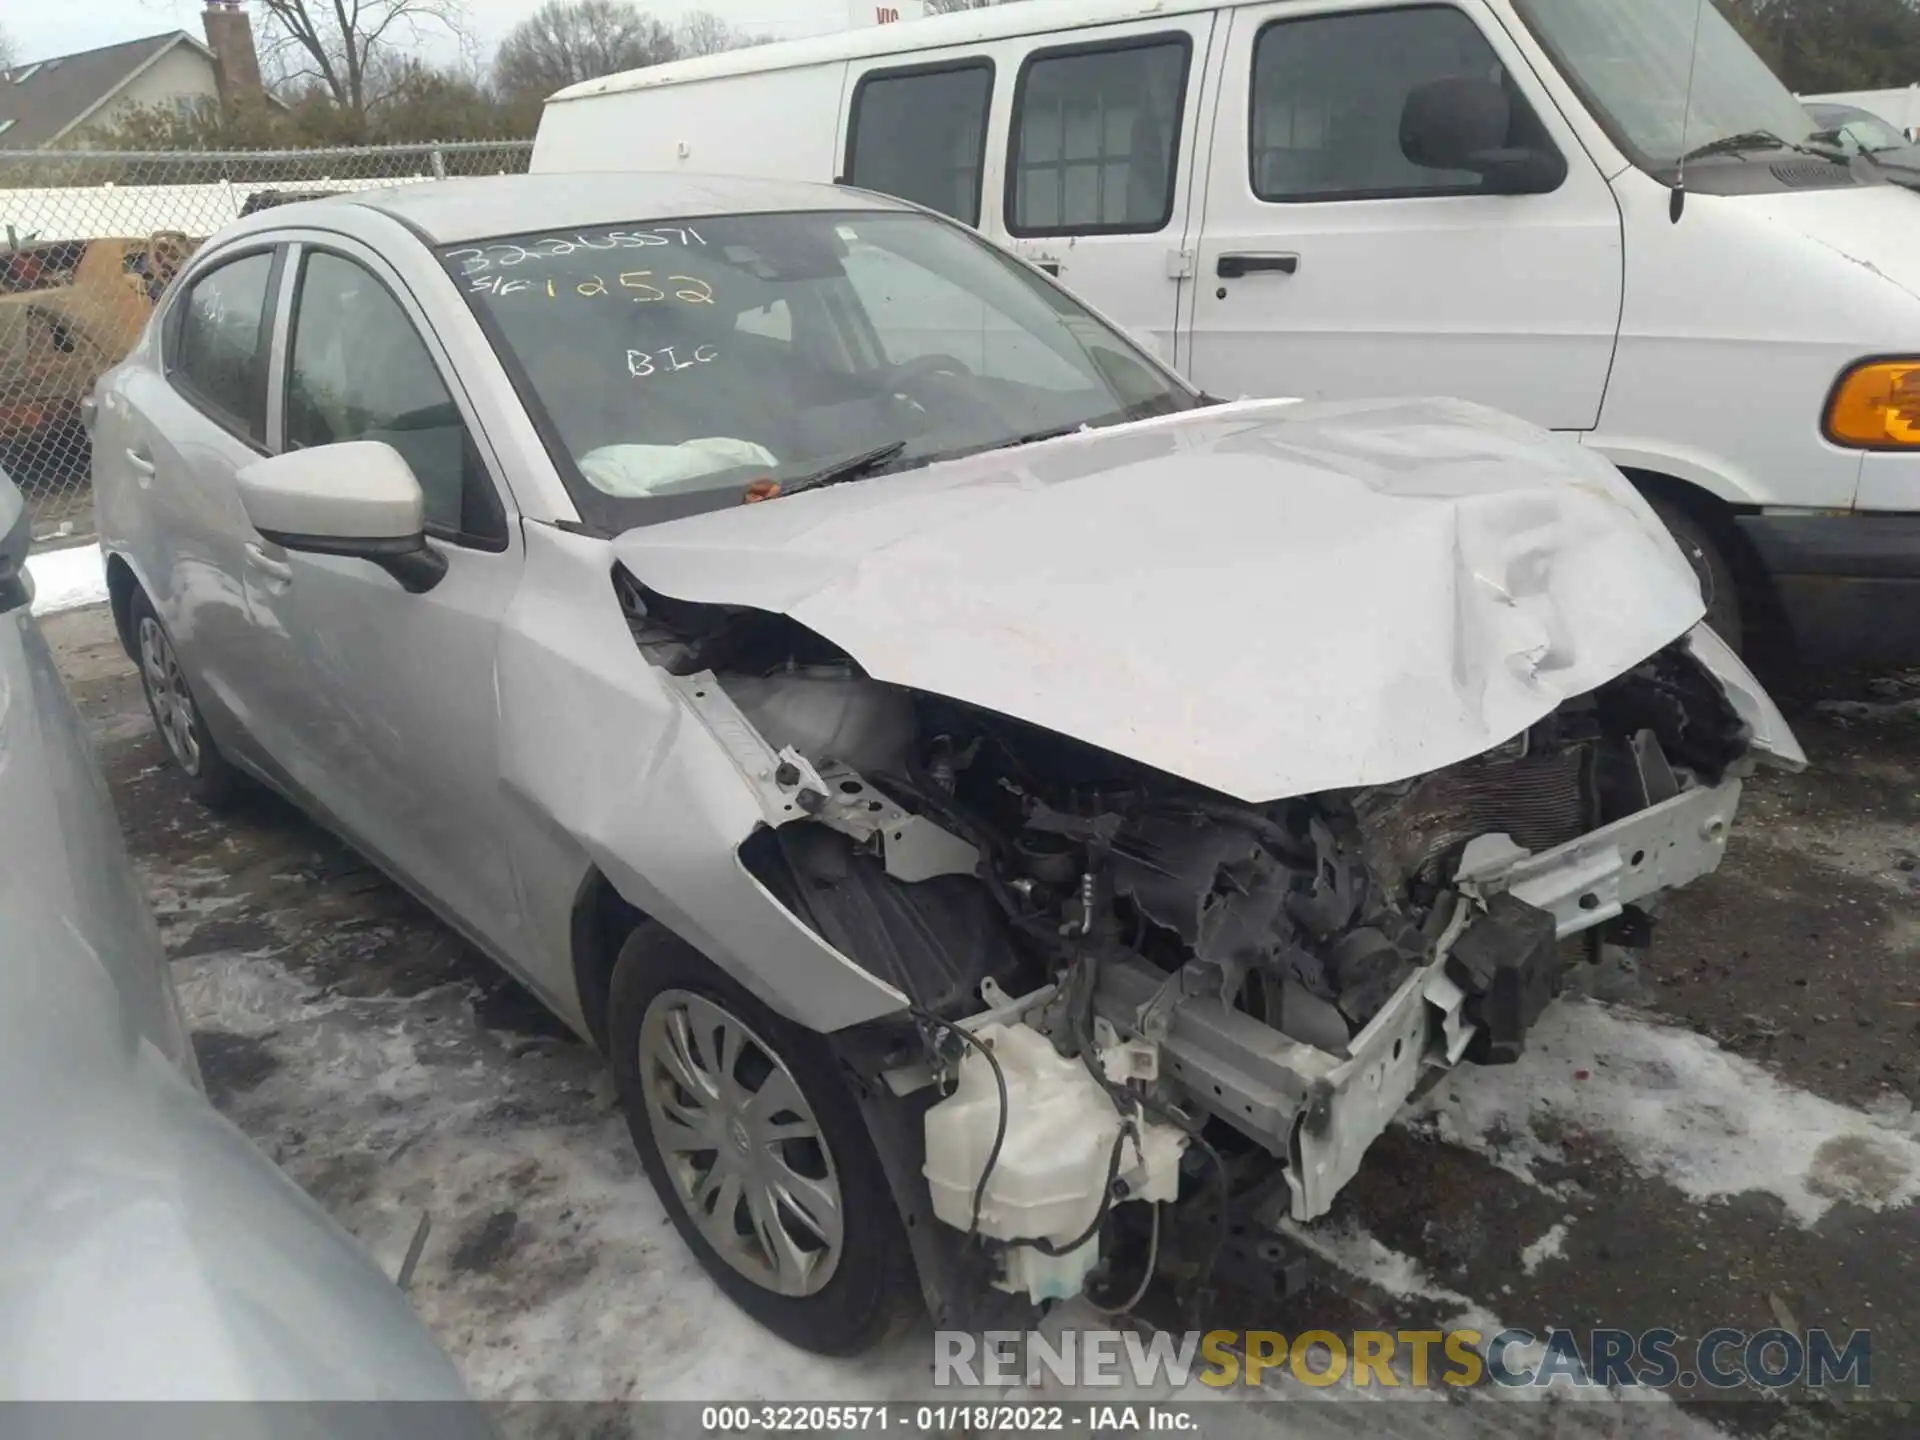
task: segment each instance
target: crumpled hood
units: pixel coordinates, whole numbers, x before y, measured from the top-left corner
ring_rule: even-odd
[[[1492,747],[1685,633],[1704,611],[1691,570],[1653,513],[1608,463],[1571,442],[1495,412],[1454,400],[1239,404],[1101,431],[631,531],[612,542],[618,558],[646,585],[672,598],[781,611],[841,647],[875,678],[952,697],[1052,729],[1250,802],[1395,780],[1454,763]]]

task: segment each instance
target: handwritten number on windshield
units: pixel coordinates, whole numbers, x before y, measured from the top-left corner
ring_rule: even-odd
[[[615,230],[593,237],[578,233],[570,237],[548,236],[527,243],[505,242],[448,250],[447,257],[460,264],[462,278],[541,261],[565,258],[581,251],[599,252],[678,245],[682,247],[703,246],[707,243],[699,231],[689,226],[664,226],[649,230]]]
[[[469,292],[500,297],[529,292],[543,295],[550,300],[558,298],[562,288],[570,284],[577,295],[588,298],[609,297],[612,293],[603,277],[594,274],[576,282],[572,277],[510,278],[503,273],[472,275]],[[635,304],[651,304],[669,299],[669,292],[652,281],[657,272],[650,270],[619,272],[616,282],[620,289],[631,293],[628,298]],[[678,287],[671,291],[671,298],[687,304],[714,305],[716,291],[711,283],[699,277],[676,274],[666,277],[666,284]]]
[[[631,297],[634,303],[651,303],[666,299],[665,291],[649,283],[649,278],[655,273],[649,270],[624,272],[619,276],[618,283],[623,288],[642,292]],[[598,293],[605,293],[604,286]]]
[[[688,359],[676,354],[676,347],[666,346],[654,353],[629,348],[625,353],[629,375],[637,379],[686,370],[710,363],[719,357],[712,345],[702,344],[695,347]]]

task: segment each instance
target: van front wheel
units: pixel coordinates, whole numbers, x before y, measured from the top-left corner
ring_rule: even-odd
[[[1695,572],[1706,607],[1705,620],[1722,640],[1738,654],[1743,644],[1743,614],[1736,576],[1711,528],[1671,501],[1650,496],[1648,501],[1667,527]]]

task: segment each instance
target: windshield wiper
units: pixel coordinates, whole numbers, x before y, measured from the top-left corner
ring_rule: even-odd
[[[1804,145],[1789,141],[1768,130],[1753,130],[1725,136],[1693,148],[1678,158],[1681,163],[1705,157],[1759,150],[1789,149],[1804,154],[1821,154]]]
[[[897,457],[907,447],[904,439],[890,442],[836,462],[792,482],[780,484],[778,494],[783,497],[861,478],[879,466]]]
[[[1034,444],[1068,435],[1160,416],[1178,412],[1166,407],[1168,397],[1156,396],[1132,403],[1108,415],[1033,431],[988,445],[971,448],[963,453],[969,454]]]
[[[1076,433],[1091,427],[1088,422],[1081,421],[1033,431],[999,440],[965,446],[917,457],[915,465],[940,463],[967,458],[976,455],[1034,444]]]
[[[1035,444],[1088,430],[1171,412],[1163,410],[1161,397],[1132,404],[1110,417],[1051,426],[991,442],[913,456],[911,463],[896,468],[917,468],[989,452]],[[781,484],[778,492],[781,497],[865,477],[900,456],[908,443],[901,439],[831,464],[789,484]]]
[[[1862,145],[1857,152],[1850,152],[1841,131],[1837,128],[1812,132],[1806,138],[1805,147],[1818,154],[1843,162],[1853,153],[1869,155],[1874,151]]]

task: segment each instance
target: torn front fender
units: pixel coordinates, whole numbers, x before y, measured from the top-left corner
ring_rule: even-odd
[[[526,526],[527,577],[503,625],[499,656],[500,770],[507,795],[530,822],[514,826],[515,865],[522,885],[530,937],[563,937],[583,873],[596,865],[628,902],[678,934],[778,1012],[816,1031],[830,1032],[901,1010],[905,997],[826,944],[774,898],[740,861],[739,847],[767,818],[726,745],[695,708],[681,682],[641,658],[609,589],[612,559],[604,542],[532,524]],[[545,950],[528,957],[527,967],[545,993],[564,997],[563,1014],[585,1033],[570,955]]]
[[[1704,621],[1689,632],[1686,640],[1695,658],[1719,681],[1736,713],[1752,732],[1752,744],[1765,760],[1789,771],[1798,772],[1807,766],[1807,757],[1781,711],[1742,660]]]

